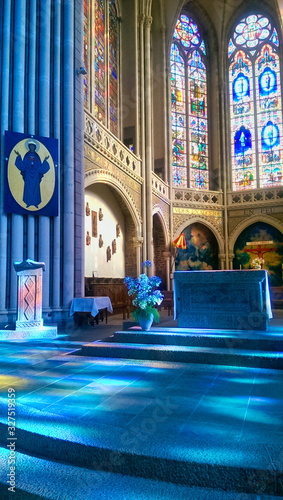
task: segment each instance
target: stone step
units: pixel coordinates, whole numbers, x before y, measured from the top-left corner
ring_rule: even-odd
[[[153,329],[149,332],[145,332],[132,328],[134,329],[123,331],[118,331],[114,333],[114,342],[123,343],[167,345],[205,347],[212,347],[234,349],[273,351],[283,351],[283,336],[243,332],[231,332],[206,330],[198,331],[194,330],[190,331],[183,329],[174,328]]]
[[[195,363],[234,366],[276,369],[283,369],[283,352],[275,352],[255,351],[243,349],[214,348],[202,347],[191,347],[185,346],[163,345],[126,343],[106,342],[95,342],[83,345],[81,349],[77,351],[78,355],[93,357],[117,358],[164,361],[188,363]]]
[[[16,452],[16,485],[15,492],[9,492],[7,488],[12,486],[4,482],[4,477],[0,477],[0,496],[1,500],[12,498],[16,500],[39,500],[45,498],[51,500],[94,500],[103,500],[110,499],[121,500],[137,498],[141,500],[170,500],[174,498],[181,500],[195,499],[202,500],[239,500],[239,493],[230,491],[214,490],[207,488],[193,487],[144,478],[120,474],[108,471],[89,469],[61,463]],[[9,455],[8,449],[1,449],[0,456],[0,468],[2,472],[6,472]],[[245,495],[245,500],[257,500],[258,496],[254,494]],[[261,496],[261,500],[274,500],[273,496]]]
[[[113,480],[117,481],[117,490],[126,492],[127,480],[118,479],[118,473],[128,477],[128,487],[137,485],[140,478],[157,482],[166,490],[168,483],[174,483],[176,491],[187,491],[183,487],[207,489],[203,498],[228,499],[239,499],[239,492],[250,495],[259,492],[275,496],[276,500],[283,497],[282,478],[280,465],[277,461],[282,449],[281,444],[269,446],[263,443],[251,442],[225,442],[218,440],[211,442],[198,440],[192,435],[188,441],[170,434],[161,441],[153,435],[148,441],[129,439],[121,428],[102,424],[96,426],[86,419],[79,420],[67,418],[44,411],[40,411],[25,405],[17,404],[16,450],[20,457],[17,463],[17,486],[21,492],[30,492],[30,497],[20,496],[20,500],[27,499],[38,500],[31,495],[52,499],[46,492],[46,488],[60,483],[64,491],[64,496],[54,496],[57,500],[79,499],[79,496],[71,496],[72,484],[80,482],[83,493],[85,484],[91,491],[91,495],[82,497],[87,499],[112,498],[166,499],[170,496],[158,495],[158,488],[155,496],[131,496],[130,492],[123,497],[108,493],[104,479],[110,471]],[[5,438],[7,431],[6,417],[0,412],[0,467],[1,473],[7,469],[9,452]],[[202,498],[201,494],[189,495],[174,495],[174,486],[171,492],[172,498]],[[219,496],[207,495],[208,488],[221,491]],[[95,485],[101,481],[101,497],[95,493]],[[150,482],[141,482],[138,487],[143,493]],[[1,474],[2,490],[5,485],[6,474]],[[228,496],[229,491],[238,492],[238,496]],[[39,486],[35,490],[31,488],[33,482]],[[50,480],[46,477],[50,473]]]

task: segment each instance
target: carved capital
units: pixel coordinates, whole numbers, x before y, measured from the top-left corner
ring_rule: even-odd
[[[140,25],[142,25],[144,23],[145,19],[145,15],[143,14],[141,14],[138,18]]]
[[[142,246],[143,242],[143,237],[133,237],[133,241],[134,245],[136,248],[140,248]]]
[[[172,254],[171,252],[163,252],[163,255],[165,260],[169,260],[171,258]]]
[[[150,29],[152,24],[152,17],[150,16],[146,16],[145,19],[145,27],[148,29]]]
[[[160,30],[162,34],[166,34],[167,30],[166,25],[162,25]]]

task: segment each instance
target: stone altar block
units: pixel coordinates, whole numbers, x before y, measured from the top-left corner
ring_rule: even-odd
[[[213,329],[252,330],[267,330],[268,319],[272,316],[270,301],[268,277],[267,270],[234,270],[232,271],[179,271],[174,273],[174,319],[178,319],[178,327]]]
[[[18,300],[17,311],[16,330],[43,326],[42,311],[42,273],[45,268],[45,264],[42,262],[37,262],[27,259],[26,261],[20,262],[14,262],[14,267],[17,273],[18,287]]]

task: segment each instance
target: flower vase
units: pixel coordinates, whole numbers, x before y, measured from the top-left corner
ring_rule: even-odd
[[[151,314],[148,316],[144,316],[143,314],[139,314],[138,317],[138,322],[141,327],[141,329],[145,331],[149,331],[152,325],[153,321],[153,314]]]

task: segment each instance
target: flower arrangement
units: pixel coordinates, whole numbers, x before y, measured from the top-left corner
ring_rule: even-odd
[[[134,320],[138,321],[138,317],[149,318],[152,313],[155,322],[159,322],[159,312],[154,306],[160,305],[164,297],[160,290],[157,290],[161,283],[161,279],[156,276],[148,277],[148,270],[147,274],[143,273],[136,278],[127,277],[123,280],[128,289],[129,296],[134,296],[132,303],[137,308],[133,313]],[[152,266],[151,261],[147,260],[141,265],[147,269]]]
[[[264,260],[262,258],[258,257],[254,258],[251,262],[251,264],[250,264],[252,269],[261,269],[263,264],[264,264]]]

